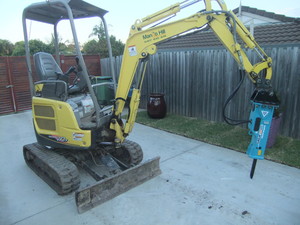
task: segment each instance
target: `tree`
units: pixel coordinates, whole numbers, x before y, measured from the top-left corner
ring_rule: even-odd
[[[16,42],[14,46],[14,49],[12,53],[12,56],[21,56],[25,55],[25,50],[24,41],[18,41],[20,42]]]
[[[45,52],[52,53],[50,45],[46,44],[39,40],[30,40],[29,42],[30,54],[32,55],[38,52]],[[12,53],[13,56],[21,56],[25,55],[25,46],[24,41],[20,41],[15,43],[14,49]]]
[[[112,35],[111,37],[110,35],[110,40],[112,48],[112,52],[113,56],[118,56],[123,54],[124,50],[124,46],[125,46],[123,42],[120,40],[116,40],[116,37]]]
[[[89,41],[83,45],[83,51],[87,54],[100,54],[102,58],[108,57],[108,53],[107,42],[104,28],[103,23],[99,23],[101,24],[99,25],[94,26],[93,30],[90,36],[96,36],[98,37],[98,41],[94,40]],[[111,35],[110,40],[112,48],[112,52],[113,56],[115,56],[122,55],[124,50],[124,45],[121,40],[117,40],[115,36]]]
[[[30,50],[30,54],[32,55],[38,52],[45,52],[52,53],[51,50],[50,46],[39,40],[30,40],[29,43]]]
[[[76,54],[75,48],[74,44],[72,44],[68,41],[63,42],[61,37],[58,36],[58,41],[59,53],[61,54],[68,55],[72,55]],[[54,34],[51,35],[51,40],[49,44],[51,51],[50,53],[55,54],[55,41]]]
[[[74,55],[78,54],[76,52],[75,44],[74,43],[70,43],[67,40],[67,42],[63,43],[60,43],[59,48],[62,50],[60,51],[62,54],[69,55]],[[65,44],[67,43],[68,42],[68,43],[69,44]],[[64,48],[63,46],[64,44]]]
[[[92,32],[89,36],[89,37],[93,36],[97,36],[99,40],[107,39],[106,38],[105,31],[103,23],[101,21],[100,25],[95,25]]]
[[[0,56],[10,56],[12,54],[14,46],[10,41],[6,40],[0,39]]]
[[[98,54],[103,55],[103,52],[101,52],[99,41],[93,40],[91,40],[84,44],[83,48],[83,52],[87,54],[94,54],[94,55]]]

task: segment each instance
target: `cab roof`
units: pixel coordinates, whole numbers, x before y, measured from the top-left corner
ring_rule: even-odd
[[[90,4],[84,1],[80,0],[45,0],[47,1],[32,4],[25,8],[23,14],[23,18],[33,20],[50,24],[56,24],[60,21],[65,19],[69,19],[67,5],[68,5],[72,12],[73,18],[76,19],[93,17],[97,16],[102,18],[108,11]]]

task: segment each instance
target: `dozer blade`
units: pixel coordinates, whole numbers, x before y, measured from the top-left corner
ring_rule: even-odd
[[[113,198],[153,178],[161,173],[159,166],[159,162],[160,156],[152,159],[133,167],[111,177],[102,180],[96,183],[96,184],[80,190],[75,192],[75,199],[77,207],[79,213],[82,213]]]

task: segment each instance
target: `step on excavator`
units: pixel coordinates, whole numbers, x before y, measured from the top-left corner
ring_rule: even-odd
[[[141,90],[147,64],[151,56],[157,52],[156,44],[160,42],[192,30],[199,29],[209,26],[238,63],[241,73],[241,81],[225,103],[225,107],[239,87],[247,73],[256,88],[251,98],[252,109],[250,113],[250,119],[246,121],[249,127],[249,134],[253,137],[246,153],[253,159],[253,163],[250,176],[253,177],[257,159],[263,159],[273,111],[279,106],[279,102],[272,89],[270,81],[272,74],[272,60],[260,47],[247,29],[232,11],[228,11],[225,3],[221,0],[217,0],[219,10],[213,10],[211,0],[203,1],[206,8],[186,18],[170,22],[169,19],[173,17],[181,10],[202,1],[196,0],[186,0],[166,8],[135,22],[130,28],[129,36],[126,43],[118,83],[115,78],[110,40],[107,30],[107,26],[104,16],[108,11],[80,0],[47,0],[47,1],[31,4],[23,10],[23,26],[26,57],[30,87],[32,98],[32,109],[33,121],[37,142],[25,145],[23,149],[24,159],[29,167],[60,195],[68,194],[75,191],[75,200],[79,214],[84,212],[160,174],[159,157],[143,161],[143,152],[139,144],[127,139],[134,125],[140,100]],[[87,70],[79,45],[74,20],[99,16],[104,25],[112,74],[112,81],[98,82],[99,77],[90,75]],[[34,80],[30,53],[27,26],[27,20],[31,20],[54,25],[55,60],[51,54],[44,52],[33,54],[34,68],[37,76]],[[76,50],[75,65],[65,72],[61,71],[59,54],[57,24],[63,20],[69,21]],[[94,179],[95,183],[86,187],[81,187],[81,170]],[[253,50],[258,54],[259,62],[252,64],[245,53],[246,48]],[[126,121],[121,118],[126,103],[129,108]],[[224,107],[223,113],[225,121],[231,123],[234,121],[226,116]],[[127,98],[130,90],[132,98]]]

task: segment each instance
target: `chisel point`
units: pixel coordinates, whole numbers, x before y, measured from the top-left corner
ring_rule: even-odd
[[[254,175],[255,170],[257,161],[257,159],[253,159],[253,161],[250,174],[250,178],[252,179]]]

